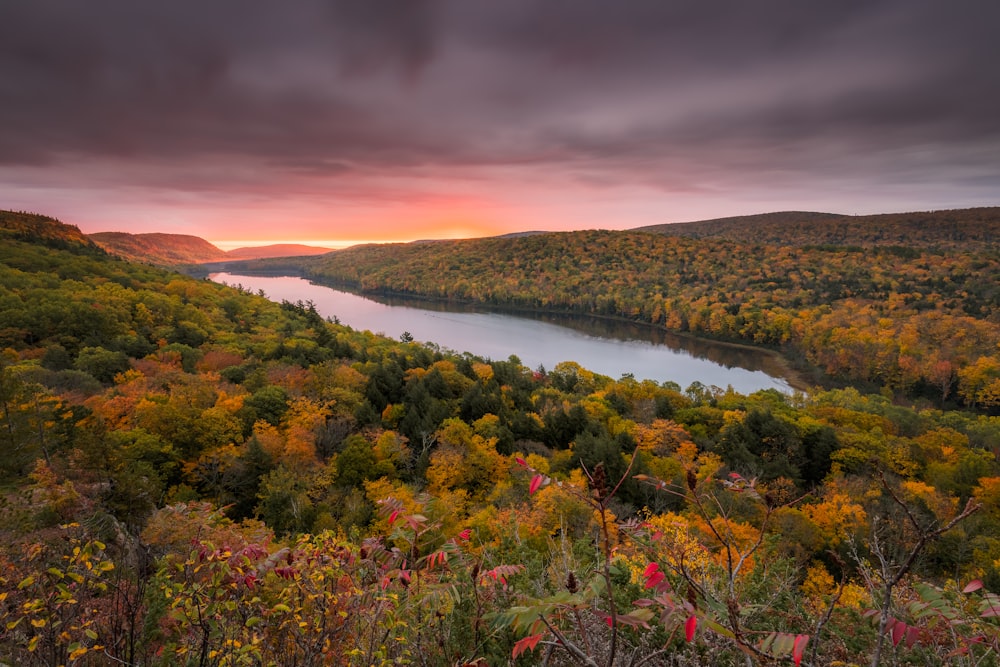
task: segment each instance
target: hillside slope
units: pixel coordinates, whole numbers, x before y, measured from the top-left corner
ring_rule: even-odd
[[[215,261],[225,258],[226,253],[202,238],[191,235],[160,233],[133,234],[124,232],[101,232],[88,235],[92,240],[109,252],[129,260],[167,266],[172,265]]]
[[[974,248],[980,244],[1000,244],[1000,206],[965,209],[856,216],[811,212],[780,212],[691,222],[645,226],[631,230],[675,236],[726,239],[743,243],[798,246],[813,245],[894,245],[920,247]]]
[[[0,210],[0,239],[19,240],[59,248],[85,248],[92,251],[97,251],[98,247],[75,226],[65,224],[53,218],[44,215],[4,210]]]

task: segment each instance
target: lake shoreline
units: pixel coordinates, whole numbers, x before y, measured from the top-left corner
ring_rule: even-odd
[[[709,343],[714,346],[719,346],[766,356],[774,365],[774,372],[764,371],[786,380],[793,389],[804,392],[810,392],[815,385],[806,381],[806,373],[798,368],[779,350],[684,332],[674,331],[661,326],[620,316],[579,312],[571,310],[536,308],[524,306],[515,306],[461,299],[436,297],[381,289],[366,291],[342,282],[322,279],[306,274],[301,274],[305,279],[316,285],[349,291],[360,296],[371,297],[389,297],[406,301],[447,304],[482,309],[487,312],[516,315],[537,315],[596,320],[618,323],[646,329],[673,338],[688,341]]]
[[[571,310],[536,308],[416,294],[385,289],[365,290],[355,284],[288,268],[263,270],[213,264],[210,271],[200,270],[208,273],[237,271],[248,277],[291,277],[304,279],[316,286],[343,291],[387,305],[395,305],[385,302],[395,300],[405,303],[450,306],[450,311],[477,312],[511,315],[528,315],[561,326],[570,326],[570,321],[613,323],[647,331],[666,339],[673,339],[672,343],[651,341],[655,344],[662,344],[675,349],[682,349],[696,357],[712,360],[705,352],[697,350],[698,344],[758,355],[763,361],[761,371],[772,377],[779,378],[795,391],[807,393],[813,390],[817,383],[807,381],[808,369],[798,368],[795,363],[779,350],[689,333],[673,331],[658,325],[613,315],[586,313]],[[607,338],[619,338],[609,334]]]

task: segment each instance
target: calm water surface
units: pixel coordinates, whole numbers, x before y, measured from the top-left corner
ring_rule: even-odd
[[[297,277],[248,276],[214,272],[209,279],[263,292],[273,301],[312,301],[322,316],[338,318],[340,322],[357,330],[368,330],[395,338],[408,331],[417,341],[434,343],[444,348],[501,361],[515,355],[527,367],[551,369],[561,361],[574,361],[592,371],[618,379],[624,374],[659,382],[672,381],[684,388],[695,382],[722,387],[730,386],[743,393],[772,388],[791,393],[790,383],[781,377],[783,367],[773,354],[734,346],[676,336],[652,327],[579,316],[543,314],[511,314],[483,308],[403,298],[370,298],[312,283]]]

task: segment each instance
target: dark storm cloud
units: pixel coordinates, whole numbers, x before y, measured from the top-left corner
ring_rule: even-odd
[[[818,180],[865,167],[906,176],[922,164],[938,176],[989,179],[1000,174],[1000,42],[992,33],[1000,22],[1000,3],[971,1],[707,2],[544,0],[247,1],[144,3],[102,0],[79,2],[1,0],[0,22],[0,165],[52,165],[119,159],[136,166],[122,177],[141,180],[147,165],[226,157],[283,174],[337,177],[397,169],[525,165],[563,169],[590,183],[643,182],[697,190],[699,178],[747,180],[778,171]],[[222,168],[210,176],[223,188],[228,178]],[[759,163],[756,177],[742,171]]]
[[[330,80],[396,71],[403,78],[416,77],[433,52],[429,21],[421,16],[429,5],[419,1],[383,2],[384,16],[371,12],[368,3],[307,2],[292,10],[270,2],[144,3],[96,1],[84,3],[42,2],[6,3],[0,25],[0,120],[7,129],[0,138],[0,162],[44,163],[61,154],[103,154],[134,156],[183,156],[221,151],[281,158],[309,146],[380,151],[409,144],[406,136],[392,135],[379,126],[364,102],[305,78],[300,86],[283,84],[294,68]]]

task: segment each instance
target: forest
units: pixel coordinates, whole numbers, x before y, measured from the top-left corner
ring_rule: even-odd
[[[847,387],[936,402],[939,407],[1000,408],[1000,271],[1000,209],[970,209],[918,215],[824,218],[766,218],[758,228],[741,219],[663,226],[647,232],[586,231],[425,243],[358,246],[319,257],[250,264],[249,268],[295,268],[309,278],[372,293],[386,292],[526,309],[572,312],[627,319],[677,332],[778,349],[822,387]]]
[[[996,665],[1000,651],[1000,373],[995,246],[752,246],[733,240],[602,232],[357,248],[314,259],[308,270],[370,289],[593,312],[795,351],[841,383],[791,395],[771,390],[743,395],[721,388],[604,377],[571,362],[530,370],[515,357],[497,361],[355,330],[320,316],[311,303],[273,303],[262,295],[111,257],[74,228],[34,214],[0,212],[0,599],[0,662],[21,665],[721,665]]]

